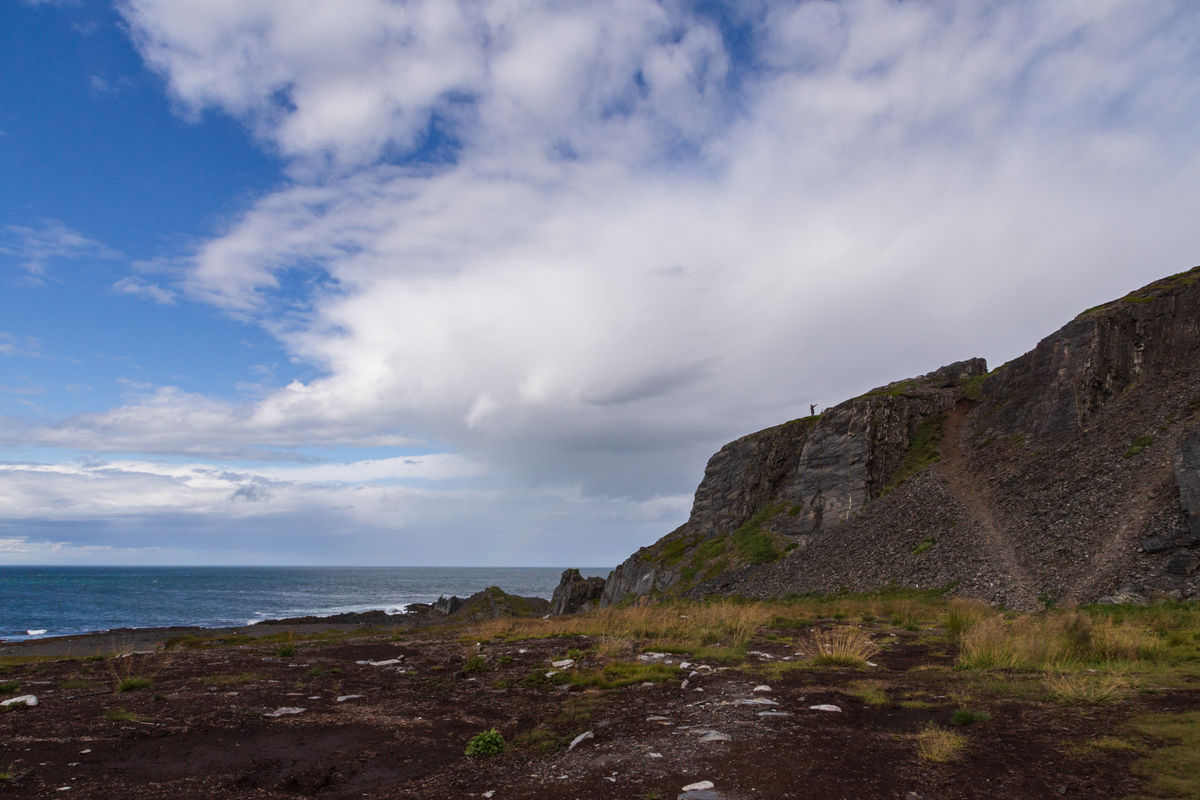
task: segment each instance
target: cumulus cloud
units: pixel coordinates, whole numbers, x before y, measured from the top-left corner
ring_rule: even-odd
[[[431,440],[481,468],[499,493],[570,484],[595,507],[686,496],[712,449],[731,437],[959,358],[983,355],[994,363],[1015,356],[1077,311],[1195,261],[1200,71],[1193,46],[1200,13],[1186,3],[1010,3],[968,6],[947,2],[740,3],[717,15],[680,2],[479,2],[125,0],[119,4],[140,50],[185,114],[229,113],[289,161],[290,182],[262,197],[192,253],[174,290],[261,325],[319,377],[280,385],[240,404],[165,387],[113,411],[21,428],[16,440],[99,450],[233,456],[263,447],[398,445]],[[243,495],[245,510],[286,497],[273,487]],[[140,279],[116,288],[153,295]]]

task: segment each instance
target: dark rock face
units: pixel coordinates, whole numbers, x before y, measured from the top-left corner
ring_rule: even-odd
[[[1200,592],[1196,547],[1200,547],[1200,267],[1157,282],[1077,317],[1026,354],[988,374],[981,358],[958,362],[926,375],[885,386],[811,416],[751,434],[726,445],[709,460],[687,523],[618,565],[606,582],[602,604],[656,592],[735,593],[764,597],[794,592],[874,589],[891,583],[923,587],[956,584],[961,592],[1024,608],[1050,598],[1059,602],[1087,602],[1103,597],[1191,596]]]
[[[587,611],[593,609],[603,594],[606,579],[597,577],[583,578],[578,569],[571,568],[564,571],[553,594],[550,605],[550,614],[561,615]]]
[[[676,585],[685,573],[682,559],[670,564],[657,556],[667,541],[698,541],[727,535],[773,504],[787,509],[769,521],[770,530],[790,539],[789,546],[806,547],[812,534],[843,523],[885,491],[903,463],[921,426],[954,406],[963,396],[962,381],[986,374],[986,361],[978,358],[952,364],[927,375],[893,384],[837,405],[818,416],[799,419],[738,439],[724,447],[708,461],[688,522],[651,548],[643,548],[616,568],[608,579],[601,602],[608,605],[631,595],[644,595]]]
[[[1181,507],[1188,520],[1189,529],[1185,544],[1192,547],[1200,545],[1200,426],[1190,431],[1181,441],[1175,464],[1175,470],[1180,496]]]
[[[460,609],[463,605],[464,601],[458,597],[453,595],[449,597],[440,596],[433,605],[433,609],[444,614],[451,614]]]

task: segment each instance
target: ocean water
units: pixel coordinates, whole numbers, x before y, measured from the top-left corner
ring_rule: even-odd
[[[464,597],[493,584],[512,594],[550,598],[561,576],[562,568],[286,567],[52,567],[0,566],[0,639],[11,641],[132,627],[192,626],[213,627],[237,626],[273,618],[379,610],[397,614],[413,602],[431,602],[443,594]],[[581,569],[584,576],[607,576],[608,568]]]

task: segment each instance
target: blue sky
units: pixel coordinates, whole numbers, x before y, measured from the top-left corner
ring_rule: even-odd
[[[1101,2],[962,4],[943,2],[437,2],[279,0],[13,0],[0,6],[0,563],[612,564],[685,520],[707,456],[727,440],[900,378],[977,354],[1001,364],[1085,308],[1198,262],[1200,13],[1188,3]]]

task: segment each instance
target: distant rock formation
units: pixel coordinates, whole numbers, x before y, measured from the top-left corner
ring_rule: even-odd
[[[799,592],[871,589],[893,584],[923,588],[954,586],[956,591],[1027,609],[1055,602],[1089,602],[1106,597],[1195,596],[1200,587],[1200,273],[1200,266],[1083,313],[1022,356],[988,374],[982,358],[959,362],[917,378],[887,385],[822,412],[739,438],[710,458],[687,523],[619,564],[606,581],[600,604],[653,593],[691,594],[732,593],[766,597]]]
[[[555,615],[568,614],[590,610],[596,606],[603,594],[605,586],[605,579],[598,577],[583,578],[579,570],[572,568],[564,571],[550,601],[550,614]]]

